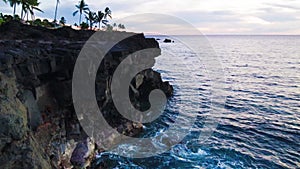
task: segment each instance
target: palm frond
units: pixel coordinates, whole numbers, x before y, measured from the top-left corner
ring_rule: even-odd
[[[73,12],[73,16],[74,16],[80,11],[76,10],[78,11]]]
[[[33,7],[31,8],[40,12],[44,13],[45,12],[40,9],[36,7]]]

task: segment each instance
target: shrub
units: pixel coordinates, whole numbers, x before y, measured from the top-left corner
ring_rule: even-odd
[[[37,19],[33,21],[33,25],[36,26],[42,26],[42,21],[39,19]]]
[[[89,25],[87,23],[83,22],[80,24],[81,29],[88,29],[89,27]]]

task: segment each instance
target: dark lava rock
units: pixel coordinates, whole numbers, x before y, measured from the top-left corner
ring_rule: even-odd
[[[72,79],[75,62],[86,40],[95,32],[74,30],[69,27],[65,27],[57,29],[49,29],[42,27],[29,26],[16,21],[11,21],[0,26],[0,141],[0,168],[18,168],[24,164],[25,168],[50,168],[49,161],[51,155],[44,153],[47,149],[40,145],[49,145],[51,140],[35,140],[33,133],[36,127],[31,125],[34,120],[36,124],[42,124],[44,119],[39,118],[43,113],[47,115],[50,123],[55,123],[54,117],[60,118],[64,116],[64,123],[65,129],[60,133],[66,133],[66,139],[73,139],[70,133],[72,124],[78,121],[73,105],[72,96]],[[111,80],[115,70],[122,61],[130,54],[144,49],[153,48],[159,49],[155,52],[151,52],[143,54],[142,58],[153,65],[155,64],[155,58],[160,55],[159,43],[153,38],[145,38],[143,34],[139,34],[122,32],[99,32],[109,42],[101,42],[101,44],[109,43],[115,35],[122,36],[130,34],[130,37],[120,42],[107,53],[98,70],[95,83],[96,88],[95,92],[99,107],[107,121],[111,126],[117,128],[121,125],[126,126],[119,128],[120,132],[131,136],[139,134],[142,130],[142,125],[134,125],[132,121],[126,119],[119,114],[114,105],[111,96],[110,90]],[[173,87],[167,82],[162,81],[161,74],[151,69],[148,69],[137,74],[133,79],[130,85],[129,90],[132,104],[138,109],[142,110],[147,109],[150,105],[148,99],[149,93],[155,89],[159,89],[163,91],[167,97],[173,96]],[[79,145],[78,150],[74,151],[73,163],[82,163],[81,150],[86,151],[86,145]],[[82,133],[76,141],[80,141],[85,134],[81,129]],[[45,111],[45,107],[52,107],[53,111]],[[26,97],[26,93],[30,92],[30,97]],[[82,96],[86,95],[82,89]],[[79,153],[80,158],[75,158]]]
[[[48,159],[42,149],[35,140],[32,136],[32,134],[27,126],[27,112],[26,108],[17,97],[18,91],[14,76],[8,77],[7,75],[0,73],[0,137],[0,168],[6,169],[15,168],[30,168],[34,169],[43,168],[47,169],[51,167],[50,166]]]
[[[167,43],[171,43],[173,41],[170,39],[166,39],[162,42]]]
[[[87,160],[93,151],[94,151],[95,147],[93,142],[88,138],[87,139],[77,144],[72,154],[70,161],[72,164],[73,165],[77,167],[84,168],[88,165],[88,160]]]

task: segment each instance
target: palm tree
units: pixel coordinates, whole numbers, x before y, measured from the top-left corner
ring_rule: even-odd
[[[56,5],[54,19],[55,24],[56,22],[57,14],[58,6],[59,2],[60,4],[60,0],[56,0]]]
[[[91,30],[93,26],[94,21],[95,22],[97,15],[96,13],[89,10],[89,11],[85,13],[87,14],[86,19],[89,21],[90,25]]]
[[[97,16],[96,12],[89,11],[87,14],[88,14],[86,18],[90,21],[90,28],[92,29],[93,28],[93,24],[96,22]]]
[[[110,9],[108,8],[110,7],[106,7],[104,13],[105,11],[104,18],[104,19],[108,19],[107,18],[108,15],[111,19],[112,18],[111,13],[112,13]]]
[[[41,12],[43,12],[42,10],[37,7],[40,5],[40,1],[39,3],[38,0],[27,0],[28,3],[27,6],[28,4],[27,9],[27,17],[29,12],[31,15],[32,20],[36,19],[35,18],[34,10]]]
[[[115,30],[117,31],[117,23],[113,23],[112,27],[113,25],[113,28],[116,28]]]
[[[97,12],[96,21],[98,24],[99,30],[101,28],[101,26],[100,28],[102,20],[104,17],[104,13],[100,11]]]
[[[9,2],[10,6],[13,7],[13,18],[15,16],[16,10],[16,6],[20,4],[20,0],[4,0],[5,3]]]
[[[111,11],[107,6],[104,11],[104,20],[103,18],[102,23],[106,25],[107,26],[108,26],[108,22],[109,22],[107,19],[107,17],[112,18],[111,13]]]
[[[118,24],[119,31],[126,29],[124,24],[120,24],[122,23]]]
[[[23,20],[23,15],[27,9],[27,0],[21,0],[20,4],[21,2],[21,20]]]
[[[73,14],[74,17],[79,11],[80,15],[79,20],[79,24],[80,26],[81,22],[82,13],[88,10],[89,10],[88,5],[83,1],[85,0],[80,0],[78,5],[75,5],[78,10],[76,10]]]
[[[21,15],[21,19],[25,19],[24,18],[27,14],[27,22],[28,20],[28,16],[30,12],[32,19],[33,20],[34,18],[34,10],[36,10],[40,12],[44,12],[42,10],[38,8],[38,7],[40,3],[40,2],[37,1],[39,0],[20,0],[21,6],[22,4]],[[25,15],[22,14],[25,13]]]
[[[119,24],[118,27],[120,29],[126,29],[124,24]]]

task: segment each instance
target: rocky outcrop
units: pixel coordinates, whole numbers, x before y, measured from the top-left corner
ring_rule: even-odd
[[[94,141],[89,138],[87,138],[87,139],[77,144],[72,154],[70,161],[74,166],[78,166],[80,168],[85,168],[90,165],[91,159],[91,154],[93,154],[95,149],[95,145]]]
[[[70,165],[70,158],[75,165],[77,159],[81,164],[86,158],[86,153],[84,156],[75,153],[76,143],[80,147],[87,136],[80,126],[73,107],[72,96],[72,76],[75,63],[79,53],[85,42],[95,32],[89,31],[77,31],[66,27],[55,30],[51,30],[39,27],[33,27],[15,22],[11,22],[0,27],[0,68],[1,76],[0,95],[1,102],[0,113],[0,120],[1,124],[0,131],[1,143],[0,148],[1,152],[0,163],[0,168],[18,168],[25,163],[30,168],[50,168],[50,162],[52,167],[56,168],[60,165]],[[124,118],[117,112],[110,95],[110,85],[113,72],[127,55],[143,49],[152,48],[160,49],[158,43],[153,39],[146,39],[143,34],[126,33],[116,32],[111,33],[102,31],[102,35],[108,37],[114,37],[113,34],[130,34],[131,36],[117,44],[118,48],[112,48],[105,57],[98,70],[96,81],[96,95],[99,106],[110,125],[118,129],[118,132],[131,136],[138,135],[142,130],[142,124],[132,122]],[[154,89],[162,89],[169,98],[173,92],[172,86],[167,82],[163,82],[159,73],[151,69],[147,69],[137,74],[131,83],[129,91],[132,103],[137,109],[144,110],[149,107],[148,95]],[[158,56],[160,52],[145,55],[146,58],[155,62],[154,58]]]
[[[43,168],[51,168],[49,161],[43,149],[40,147],[27,126],[27,109],[23,103],[17,98],[18,91],[13,73],[9,76],[0,73],[0,125],[1,123],[0,132],[0,168],[6,168],[4,169],[15,168],[30,168],[34,169]]]
[[[166,39],[162,42],[167,43],[171,43],[173,41],[170,39]]]

